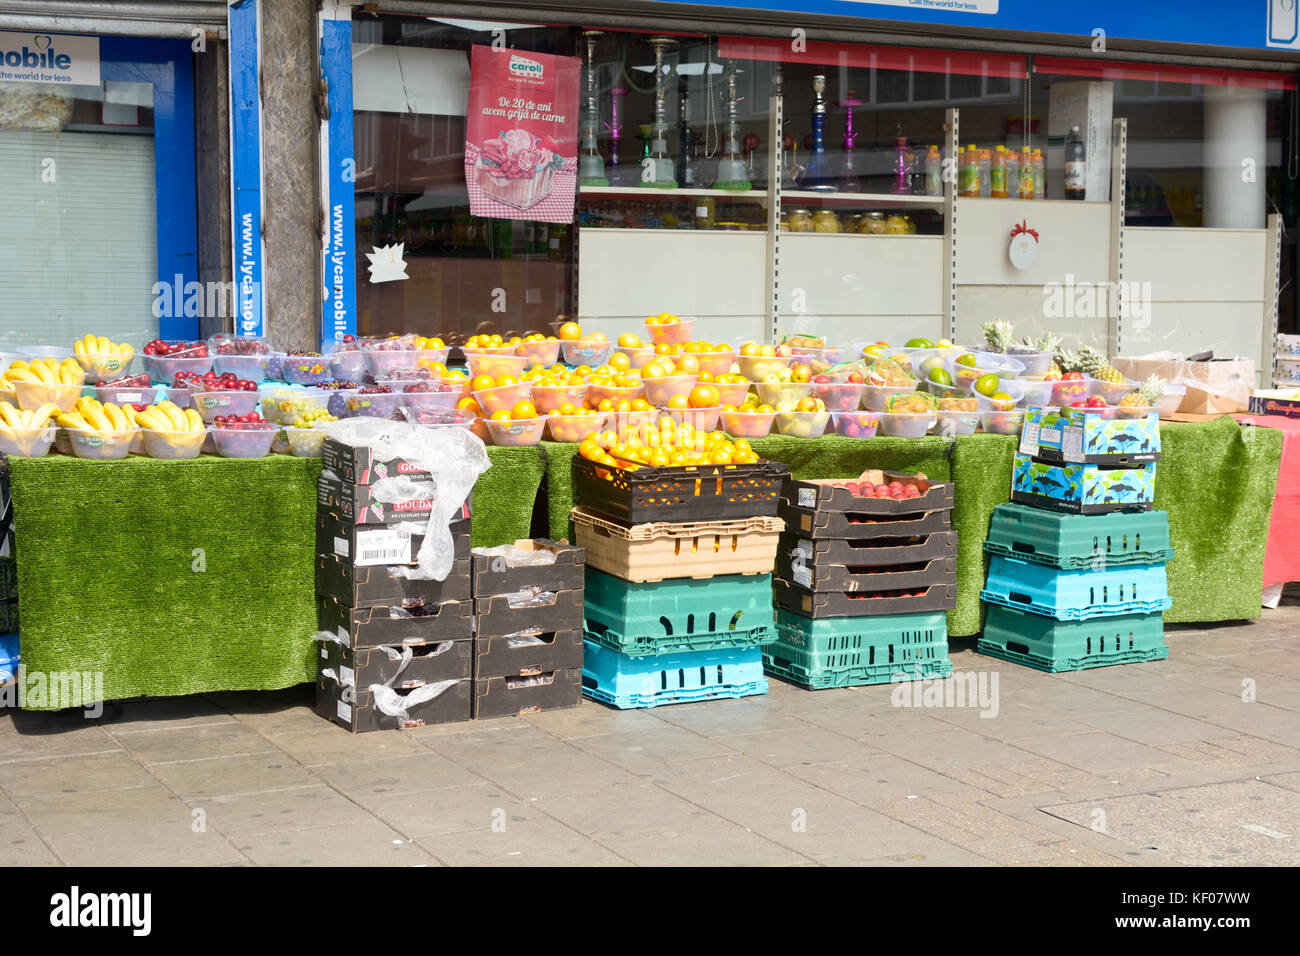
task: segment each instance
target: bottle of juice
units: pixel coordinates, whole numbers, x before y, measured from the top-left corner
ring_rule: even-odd
[[[996,198],[1007,198],[1007,183],[1004,146],[998,145],[991,158],[991,197]]]
[[[1045,164],[1041,149],[1033,149],[1032,159],[1034,170],[1034,198],[1039,199],[1046,199]]]
[[[979,150],[978,165],[979,163],[980,188],[979,195],[983,197],[989,197],[992,195],[991,190],[991,170],[992,164],[991,151],[987,149]]]
[[[978,197],[980,193],[980,173],[977,148],[973,144],[967,147],[961,169],[962,181],[961,195],[968,197]]]
[[[1006,195],[1013,198],[1019,196],[1019,178],[1020,162],[1015,149],[1006,149],[1005,154],[1006,186]]]
[[[944,195],[942,176],[942,162],[937,145],[930,145],[925,160],[925,194],[932,197]]]
[[[1027,147],[1023,147],[1021,152],[1018,197],[1024,199],[1033,199],[1035,195],[1035,181],[1031,150]]]

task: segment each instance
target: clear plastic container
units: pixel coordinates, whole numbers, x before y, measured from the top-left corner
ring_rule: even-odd
[[[1136,390],[1140,383],[1125,379],[1120,383],[1112,383],[1094,379],[1091,386],[1091,395],[1097,395],[1105,398],[1108,404],[1116,404],[1125,396]]]
[[[962,398],[969,397],[970,393],[963,387],[956,385],[943,385],[927,379],[920,384],[919,390],[927,392],[938,399],[949,398]]]
[[[863,390],[863,386],[859,383],[821,383],[813,382],[811,392],[813,397],[821,399],[831,412],[848,412],[857,410],[860,406]]]
[[[198,411],[204,422],[210,424],[218,416],[226,417],[232,415],[243,416],[259,408],[261,400],[260,393],[240,390],[218,390],[191,393],[190,405]]]
[[[330,360],[323,356],[298,356],[286,354],[281,360],[281,369],[284,380],[291,383],[306,386],[313,386],[330,379],[333,374]]]
[[[322,430],[310,427],[303,427],[287,426],[283,430],[289,445],[290,454],[296,457],[322,457],[325,434]]]
[[[978,366],[994,371],[1008,378],[1016,378],[1026,373],[1026,364],[1017,357],[1008,354],[983,351],[976,351],[972,353],[975,357]]]
[[[775,412],[740,412],[724,412],[720,415],[725,433],[733,437],[754,438],[766,437],[771,431],[775,416]]]
[[[335,417],[368,417],[386,419],[392,418],[397,406],[403,397],[401,393],[394,392],[384,393],[364,393],[359,389],[348,394],[344,401],[343,410],[345,414]]]
[[[154,356],[142,355],[141,360],[143,368],[155,384],[171,385],[177,372],[183,371],[202,375],[213,368],[213,357]]]
[[[1131,406],[1117,405],[1114,417],[1120,419],[1140,419],[1144,418],[1151,413],[1158,411],[1158,406],[1152,405],[1141,405]]]
[[[450,352],[450,347],[445,347],[441,348],[427,348],[418,350],[418,362],[419,366],[430,367],[436,364],[441,364],[445,366],[446,360]]]
[[[761,403],[775,406],[784,401],[797,401],[811,396],[812,388],[811,383],[799,382],[764,383],[759,382],[755,386]]]
[[[587,365],[593,368],[604,365],[615,347],[615,343],[594,341],[565,341],[561,343],[565,362],[571,366]]]
[[[654,424],[662,412],[658,408],[640,411],[614,412],[607,413],[604,430],[612,430],[616,432],[621,440],[625,441],[630,436],[635,436],[643,424]]]
[[[642,385],[630,386],[619,386],[590,384],[586,386],[586,400],[590,405],[595,406],[607,399],[617,403],[624,400],[631,401],[642,396],[644,389],[644,382]]]
[[[540,442],[546,423],[546,417],[498,422],[485,420],[493,444],[506,447],[514,447],[534,445]]]
[[[789,437],[806,438],[816,438],[824,434],[830,419],[830,411],[811,412],[776,412],[774,423],[778,433]]]
[[[47,456],[58,430],[53,424],[37,428],[10,428],[0,429],[0,453],[7,456],[36,458]]]
[[[722,406],[731,405],[738,406],[744,403],[749,393],[751,386],[749,382],[737,383],[716,383],[712,386],[719,392],[719,401]]]
[[[58,405],[61,411],[69,412],[74,409],[77,399],[81,396],[83,388],[81,384],[58,385],[35,382],[12,382],[11,385],[15,394],[19,408],[25,410],[35,410],[50,402]]]
[[[580,409],[588,393],[588,385],[569,385],[547,386],[533,385],[532,400],[540,413],[545,414],[555,414],[563,404],[571,404]]]
[[[489,416],[499,411],[510,411],[517,402],[530,400],[533,392],[534,385],[530,382],[521,382],[513,385],[499,386],[492,388],[473,391],[472,395],[484,412]]]
[[[711,432],[717,428],[721,411],[721,405],[709,408],[667,409],[661,414],[660,418],[668,417],[678,425],[690,424],[697,432]]]
[[[364,355],[359,348],[348,348],[334,351],[327,356],[330,372],[330,376],[333,380],[359,382],[363,380],[367,374],[367,367]]]
[[[1006,387],[1013,386],[1021,390],[1022,394],[1022,403],[1026,406],[1045,406],[1050,403],[1053,389],[1053,383],[1048,381],[1039,381],[1023,379],[1003,380],[1000,384],[1007,390],[1009,395],[1013,393]]]
[[[1077,408],[1070,406],[1061,410],[1063,415],[1072,421],[1088,415],[1095,415],[1107,420],[1118,418],[1118,406],[1112,405],[1106,405],[1099,407],[1083,407]]]
[[[440,388],[434,383],[429,384],[433,387],[424,391],[419,383],[391,381],[380,384],[386,384],[399,394],[398,406],[420,411],[445,410],[453,409],[461,397],[458,389]]]
[[[151,458],[166,460],[186,460],[199,457],[206,436],[204,431],[168,431],[145,429],[141,428],[140,433],[146,454]]]
[[[603,430],[609,414],[600,412],[591,412],[577,415],[564,415],[552,414],[547,416],[547,423],[551,439],[557,442],[580,442],[591,433]]]
[[[18,357],[28,361],[35,359],[51,358],[61,362],[64,358],[74,357],[75,353],[73,348],[58,346],[45,346],[21,346],[17,349]]]
[[[945,410],[941,409],[936,412],[937,420],[933,428],[935,434],[945,437],[967,436],[973,434],[981,423],[980,413],[976,411]]]
[[[954,385],[965,394],[975,394],[974,388],[977,381],[986,374],[999,374],[995,369],[981,366],[968,366],[953,361],[947,363],[946,367],[953,380]]]
[[[241,429],[211,427],[208,432],[215,445],[216,453],[222,457],[231,458],[262,458],[268,455],[279,431],[277,428]]]
[[[87,460],[102,461],[120,460],[127,457],[137,430],[133,428],[116,431],[99,431],[68,428],[67,432],[70,440],[72,453],[77,457]]]
[[[736,358],[734,348],[719,352],[710,352],[690,353],[698,360],[701,373],[717,376],[730,373]]]
[[[742,354],[738,356],[737,361],[740,373],[753,382],[762,382],[768,374],[779,373],[781,369],[788,368],[792,362],[792,356],[747,356]]]
[[[887,411],[890,399],[895,396],[910,393],[916,391],[916,387],[912,385],[902,386],[884,386],[868,384],[863,386],[862,397],[862,404],[867,410],[879,412]]]
[[[879,430],[878,434],[889,437],[919,438],[924,436],[937,420],[937,412],[921,413],[899,413],[881,412],[877,414],[879,422]]]
[[[98,353],[93,355],[81,354],[73,356],[86,374],[87,381],[108,381],[127,374],[136,357],[136,353]]]
[[[1090,396],[1092,379],[1086,376],[1079,379],[1069,380],[1062,379],[1054,381],[1050,400],[1050,404],[1060,406],[1067,406],[1081,398],[1086,398]]]
[[[995,401],[991,397],[976,393],[980,411],[992,411],[997,410],[1006,411],[1016,407],[1023,402],[1025,395],[1024,389],[1017,385],[1013,385],[1010,381],[1002,380],[997,394],[1005,394],[1011,397],[1007,400]]]
[[[616,347],[616,351],[621,352],[628,356],[631,368],[640,369],[650,362],[655,356],[655,352],[653,346],[645,346],[637,348],[621,347]]]
[[[1053,353],[1048,351],[1027,350],[1019,351],[1014,348],[1007,353],[1025,367],[1020,374],[1025,377],[1038,377],[1046,374],[1053,360]]]
[[[899,352],[903,352],[911,363],[914,373],[920,378],[925,378],[928,371],[927,363],[934,359],[938,360],[933,367],[945,367],[961,355],[968,354],[966,350],[946,347],[929,349],[920,348],[916,349],[891,350],[890,355]]]
[[[458,391],[461,398],[470,397],[472,393],[471,380],[467,377],[460,378],[450,377],[444,377],[436,380],[439,384],[453,389]]]
[[[643,385],[646,400],[651,404],[663,409],[672,398],[679,396],[687,396],[694,387],[697,381],[697,375],[674,375],[664,377],[645,379]]]
[[[518,343],[515,347],[515,354],[527,360],[527,367],[533,367],[539,365],[551,366],[557,362],[561,344],[559,340],[548,340]]]
[[[985,433],[1014,435],[1019,433],[1024,420],[1025,414],[1024,410],[1013,410],[1008,412],[996,411],[984,411],[980,412],[981,427]]]
[[[679,317],[677,322],[666,324],[654,324],[644,323],[648,339],[652,345],[667,344],[683,344],[692,341],[696,322],[695,317]]]
[[[395,370],[413,369],[419,367],[421,350],[401,349],[384,350],[378,349],[369,349],[362,352],[368,373],[377,380],[390,378]]]
[[[866,438],[875,437],[879,424],[879,418],[877,413],[872,411],[846,411],[831,413],[835,432],[840,436],[855,438]]]
[[[1176,413],[1186,395],[1186,385],[1170,383],[1166,385],[1162,394],[1158,400],[1156,406],[1162,418],[1167,417]]]
[[[294,390],[282,389],[261,395],[261,415],[269,421],[289,425],[293,424],[296,418],[310,411],[327,409],[329,399],[333,392],[308,388]]]
[[[95,396],[101,403],[110,402],[121,406],[127,404],[154,404],[157,389],[151,386],[146,387],[132,386],[105,386],[94,386]],[[185,407],[184,403],[177,402],[181,407]]]
[[[403,412],[406,422],[424,427],[437,428],[455,427],[470,429],[479,419],[472,410],[464,409],[454,409],[425,411],[403,408]],[[487,434],[484,428],[483,435]]]
[[[513,347],[506,347],[504,354],[501,349],[491,350],[465,350],[466,357],[471,379],[480,375],[486,375],[495,379],[504,375],[521,376],[528,361],[525,357],[511,354]]]
[[[239,355],[215,355],[214,360],[214,367],[217,374],[233,373],[237,378],[259,383],[269,379],[277,379],[282,373],[281,357],[277,354]]]

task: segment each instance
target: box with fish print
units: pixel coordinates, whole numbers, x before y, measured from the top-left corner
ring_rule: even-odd
[[[1127,468],[1108,468],[1094,464],[1078,463],[1056,463],[1044,461],[1017,452],[1014,463],[1011,501],[1041,508],[1079,514],[1097,514],[1118,511],[1145,511],[1152,507],[1157,464],[1153,462]]]
[[[1158,413],[1152,412],[1137,418],[1105,418],[1096,412],[1088,413],[1083,410],[1062,408],[1058,412],[1032,406],[1026,410],[1019,449],[1021,453],[1047,461],[1122,466],[1142,464],[1161,460],[1161,448]]]

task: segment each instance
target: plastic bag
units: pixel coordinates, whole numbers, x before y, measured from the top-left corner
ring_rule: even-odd
[[[529,587],[505,595],[508,605],[512,609],[549,606],[556,602],[556,594],[552,591],[544,591],[534,587]]]
[[[539,636],[545,632],[540,627],[531,627],[506,635],[508,647],[514,649],[536,646],[542,646],[547,643],[541,640]]]
[[[408,333],[400,336],[384,337],[368,337],[357,340],[362,351],[394,351],[419,350],[421,336],[417,333]]]
[[[528,550],[509,544],[488,548],[481,547],[472,549],[473,555],[491,558],[502,558],[507,568],[551,566],[556,562],[556,553],[548,549]],[[495,571],[500,569],[494,561],[492,568]]]
[[[403,695],[384,685],[373,684],[369,687],[375,707],[385,715],[407,721],[409,709],[439,696],[447,690],[461,682],[460,680],[448,680],[421,686]]]

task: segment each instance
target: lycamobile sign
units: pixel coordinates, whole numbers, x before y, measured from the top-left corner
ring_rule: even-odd
[[[94,37],[5,32],[0,32],[0,81],[47,83],[74,85],[100,85],[99,39]]]

